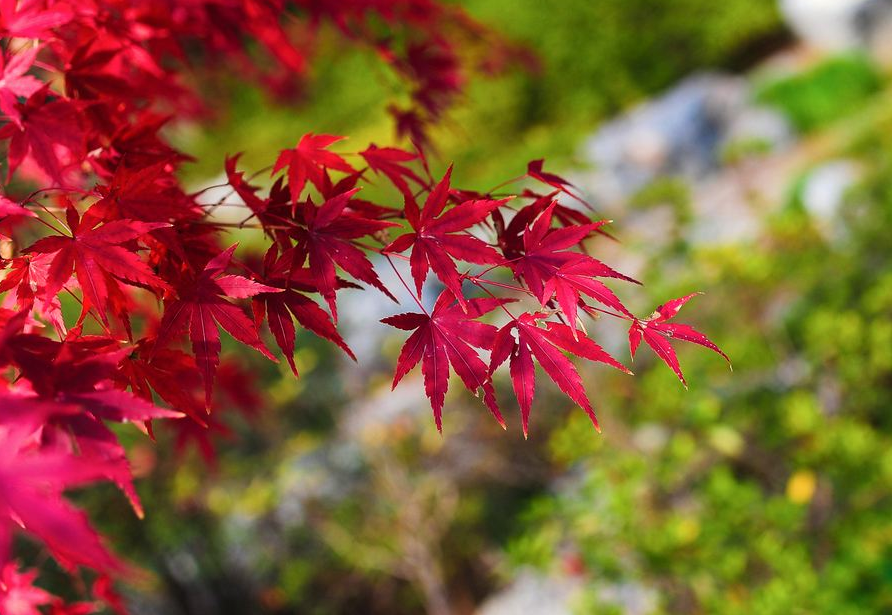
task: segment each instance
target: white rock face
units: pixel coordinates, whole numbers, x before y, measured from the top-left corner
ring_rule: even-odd
[[[520,573],[510,586],[488,599],[477,611],[477,615],[573,615],[571,604],[573,596],[579,588],[578,583],[567,579],[557,579],[538,575],[531,571]]]
[[[789,25],[800,38],[816,48],[831,52],[837,52],[855,48],[867,48],[876,51],[885,44],[883,38],[889,34],[889,26],[892,21],[892,0],[780,0],[781,10]]]
[[[859,44],[858,32],[855,26],[855,17],[859,9],[866,4],[865,0],[780,0],[781,10],[788,23],[797,35],[805,41],[818,48],[830,51],[840,51],[854,47]]]

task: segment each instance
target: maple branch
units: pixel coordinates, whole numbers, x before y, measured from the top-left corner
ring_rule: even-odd
[[[466,278],[492,298],[499,301],[499,307],[510,317],[512,321],[517,321],[517,317],[514,316],[505,306],[497,296],[492,293],[489,289],[484,286],[481,282],[485,282],[485,280],[479,280],[473,277]]]
[[[624,315],[590,305],[584,302],[581,302],[582,309],[587,312],[596,311],[608,315],[621,319],[631,321],[636,319],[630,316]]]
[[[376,253],[383,256],[390,257],[390,256],[395,257],[407,262],[410,261],[410,257],[398,253],[392,252],[385,252],[383,248],[380,248],[373,246],[368,245],[362,242],[354,239],[351,243],[356,246]]]
[[[476,275],[483,276],[497,268],[506,266],[525,257],[523,256],[519,256],[514,258],[506,260],[500,263],[491,266]]]
[[[424,307],[414,292],[412,292],[400,273],[395,266],[389,255],[386,254],[384,255],[394,272],[405,289],[410,294],[417,305],[422,310],[424,314],[429,315],[428,311]]]
[[[38,216],[32,219],[34,219],[52,230],[56,233],[62,236],[66,236],[65,232],[57,228],[53,225],[47,221]],[[61,223],[61,220],[60,220],[48,210],[47,211],[50,215],[59,222]]]

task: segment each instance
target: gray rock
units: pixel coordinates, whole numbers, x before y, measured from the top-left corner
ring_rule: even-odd
[[[572,599],[578,588],[578,582],[570,579],[561,579],[544,576],[532,571],[520,572],[510,585],[485,601],[477,611],[477,615],[573,615],[571,606]]]
[[[623,116],[602,126],[584,147],[584,156],[596,169],[576,180],[599,203],[614,203],[626,199],[661,176],[678,176],[690,180],[699,180],[715,172],[721,166],[723,150],[729,145],[742,140],[760,140],[768,152],[788,146],[792,139],[792,132],[786,119],[777,112],[752,105],[750,87],[745,79],[722,74],[708,73],[691,76],[662,96],[639,106]]]
[[[835,226],[835,222],[838,218],[840,209],[848,192],[855,184],[861,176],[860,168],[855,162],[848,160],[834,160],[822,164],[814,169],[809,173],[801,190],[801,197],[803,205],[808,212],[823,229],[829,231]]]

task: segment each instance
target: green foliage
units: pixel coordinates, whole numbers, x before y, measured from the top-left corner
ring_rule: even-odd
[[[766,222],[764,233],[751,243],[707,248],[680,244],[691,215],[690,190],[676,179],[659,180],[641,191],[630,205],[642,209],[669,205],[676,215],[665,252],[651,253],[649,295],[678,296],[696,287],[709,292],[690,307],[692,317],[735,361],[732,375],[715,356],[692,349],[679,352],[691,390],[646,354],[633,366],[641,380],[632,388],[623,376],[597,371],[597,407],[605,433],[595,437],[587,418],[554,396],[553,411],[537,417],[529,442],[478,420],[454,398],[447,436],[438,438],[427,414],[377,415],[360,429],[343,430],[345,419],[384,405],[390,382],[373,370],[358,383],[344,376],[335,358],[309,336],[298,342],[299,382],[270,370],[266,378],[277,408],[266,419],[234,424],[240,439],[224,446],[218,482],[188,463],[176,469],[162,453],[152,478],[139,486],[152,516],[128,527],[127,554],[160,573],[147,593],[184,593],[173,562],[188,555],[196,562],[193,582],[224,598],[220,613],[419,613],[426,605],[424,574],[433,568],[456,605],[473,605],[527,566],[566,578],[566,553],[578,554],[582,564],[579,613],[624,612],[609,600],[613,583],[655,594],[658,614],[856,614],[892,612],[892,262],[892,114],[887,91],[866,115],[863,106],[882,84],[874,68],[858,55],[824,62],[804,75],[766,85],[758,97],[785,110],[803,132],[851,115],[860,121],[829,154],[860,160],[866,173],[835,221],[828,225],[811,220],[796,199]],[[777,32],[776,1],[566,0],[559,3],[470,0],[466,6],[477,16],[538,50],[544,66],[539,74],[513,74],[472,85],[468,100],[437,137],[442,158],[476,169],[473,182],[483,187],[517,171],[531,158],[546,155],[566,163],[588,127],[698,67],[735,63],[753,42]],[[306,130],[356,134],[357,139],[388,142],[392,130],[384,111],[389,77],[371,71],[362,54],[322,46],[326,63],[301,114],[296,115],[243,90],[215,135],[181,135],[195,144],[186,150],[250,151],[284,147]],[[765,153],[759,141],[740,141],[723,152],[729,165]],[[128,518],[119,510],[108,510],[108,524]],[[410,542],[425,563],[404,557]]]
[[[663,4],[645,0],[562,0],[558,2],[516,2],[512,0],[470,0],[463,4],[473,16],[510,38],[530,47],[540,60],[540,69],[531,72],[514,67],[499,77],[472,80],[467,96],[435,135],[438,157],[456,163],[458,183],[485,188],[504,180],[504,172],[516,174],[529,160],[544,157],[557,167],[572,158],[580,140],[596,122],[665,87],[694,69],[744,63],[760,41],[776,36],[781,27],[775,0],[727,0],[719,5],[708,0],[686,0]],[[227,151],[246,150],[245,161],[248,167],[264,164],[254,153],[293,146],[294,136],[310,131],[349,135],[356,141],[391,142],[394,128],[385,108],[401,92],[395,80],[364,52],[336,46],[324,37],[320,41],[315,76],[305,98],[294,97],[277,106],[234,79],[232,86],[233,105],[222,110],[218,128],[205,134],[182,134],[203,165],[188,172],[202,179],[219,168],[219,161]],[[300,111],[294,114],[294,105],[300,103]]]
[[[687,393],[674,388],[664,370],[635,369],[645,384],[635,391],[604,381],[601,405],[615,413],[604,420],[606,439],[596,448],[570,446],[586,438],[580,424],[570,423],[554,432],[551,447],[554,463],[569,464],[576,479],[558,493],[531,504],[524,527],[507,550],[513,566],[534,565],[548,571],[560,570],[559,547],[577,550],[585,564],[585,588],[579,600],[580,612],[599,612],[605,587],[621,581],[658,595],[658,613],[789,614],[880,613],[892,609],[892,524],[887,513],[892,505],[892,392],[888,385],[892,376],[892,243],[881,239],[892,217],[892,141],[887,132],[852,133],[847,151],[865,166],[865,176],[832,224],[813,222],[795,202],[772,218],[762,237],[751,244],[690,251],[696,266],[690,275],[711,290],[698,308],[712,330],[728,332],[720,342],[735,361],[735,374],[722,376],[708,357],[685,353],[681,361],[695,384]]]
[[[757,100],[783,110],[801,132],[810,132],[849,114],[868,98],[879,90],[882,82],[878,70],[867,56],[854,53],[826,60],[807,72],[771,81],[763,85],[757,95]]]

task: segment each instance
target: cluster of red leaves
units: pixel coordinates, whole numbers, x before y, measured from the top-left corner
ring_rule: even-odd
[[[100,480],[115,483],[142,515],[125,449],[110,424],[131,423],[151,437],[155,419],[169,419],[179,447],[193,440],[212,463],[211,432],[225,433],[214,394],[221,387],[245,407],[258,404],[244,394],[249,378],[221,358],[221,332],[275,361],[266,340],[273,341],[293,370],[297,329],[306,329],[355,357],[338,331],[338,295],[345,289],[369,289],[397,300],[378,272],[390,266],[421,311],[388,317],[383,322],[411,333],[398,359],[393,386],[418,364],[439,430],[451,369],[504,426],[493,382],[495,371],[507,360],[526,435],[534,391],[535,362],[598,426],[581,378],[567,354],[627,370],[586,335],[580,316],[606,314],[628,321],[633,354],[641,338],[682,378],[669,338],[678,338],[719,350],[694,328],[667,322],[687,298],[665,304],[651,319],[636,319],[602,280],[632,281],[581,249],[606,223],[590,221],[571,185],[534,161],[522,178],[545,189],[515,196],[459,190],[451,186],[451,169],[435,180],[422,152],[426,123],[437,119],[460,91],[472,48],[489,50],[479,69],[494,70],[516,55],[453,6],[432,0],[191,0],[0,0],[0,141],[6,149],[7,194],[0,196],[0,243],[3,273],[0,289],[0,613],[91,613],[95,602],[67,605],[32,584],[34,572],[20,572],[12,553],[13,533],[20,530],[39,541],[66,570],[94,569],[93,597],[122,611],[108,578],[127,569],[63,493]],[[170,118],[196,113],[203,104],[188,85],[189,67],[224,62],[276,90],[285,91],[305,73],[314,33],[326,22],[352,41],[374,48],[410,85],[411,106],[395,109],[399,130],[411,138],[412,150],[374,146],[349,155],[332,151],[341,137],[307,134],[272,164],[272,186],[263,192],[238,167],[238,155],[225,160],[228,187],[246,210],[242,223],[225,223],[216,214],[219,206],[183,189],[175,173],[188,157],[169,146],[160,131]],[[260,231],[270,244],[264,257],[236,259],[236,246],[225,238],[232,226]],[[360,187],[384,180],[398,197],[379,204],[363,199]],[[444,289],[431,310],[425,309],[421,294],[432,272]],[[414,289],[402,278],[394,260],[406,260]],[[30,181],[40,188],[15,197]]]

